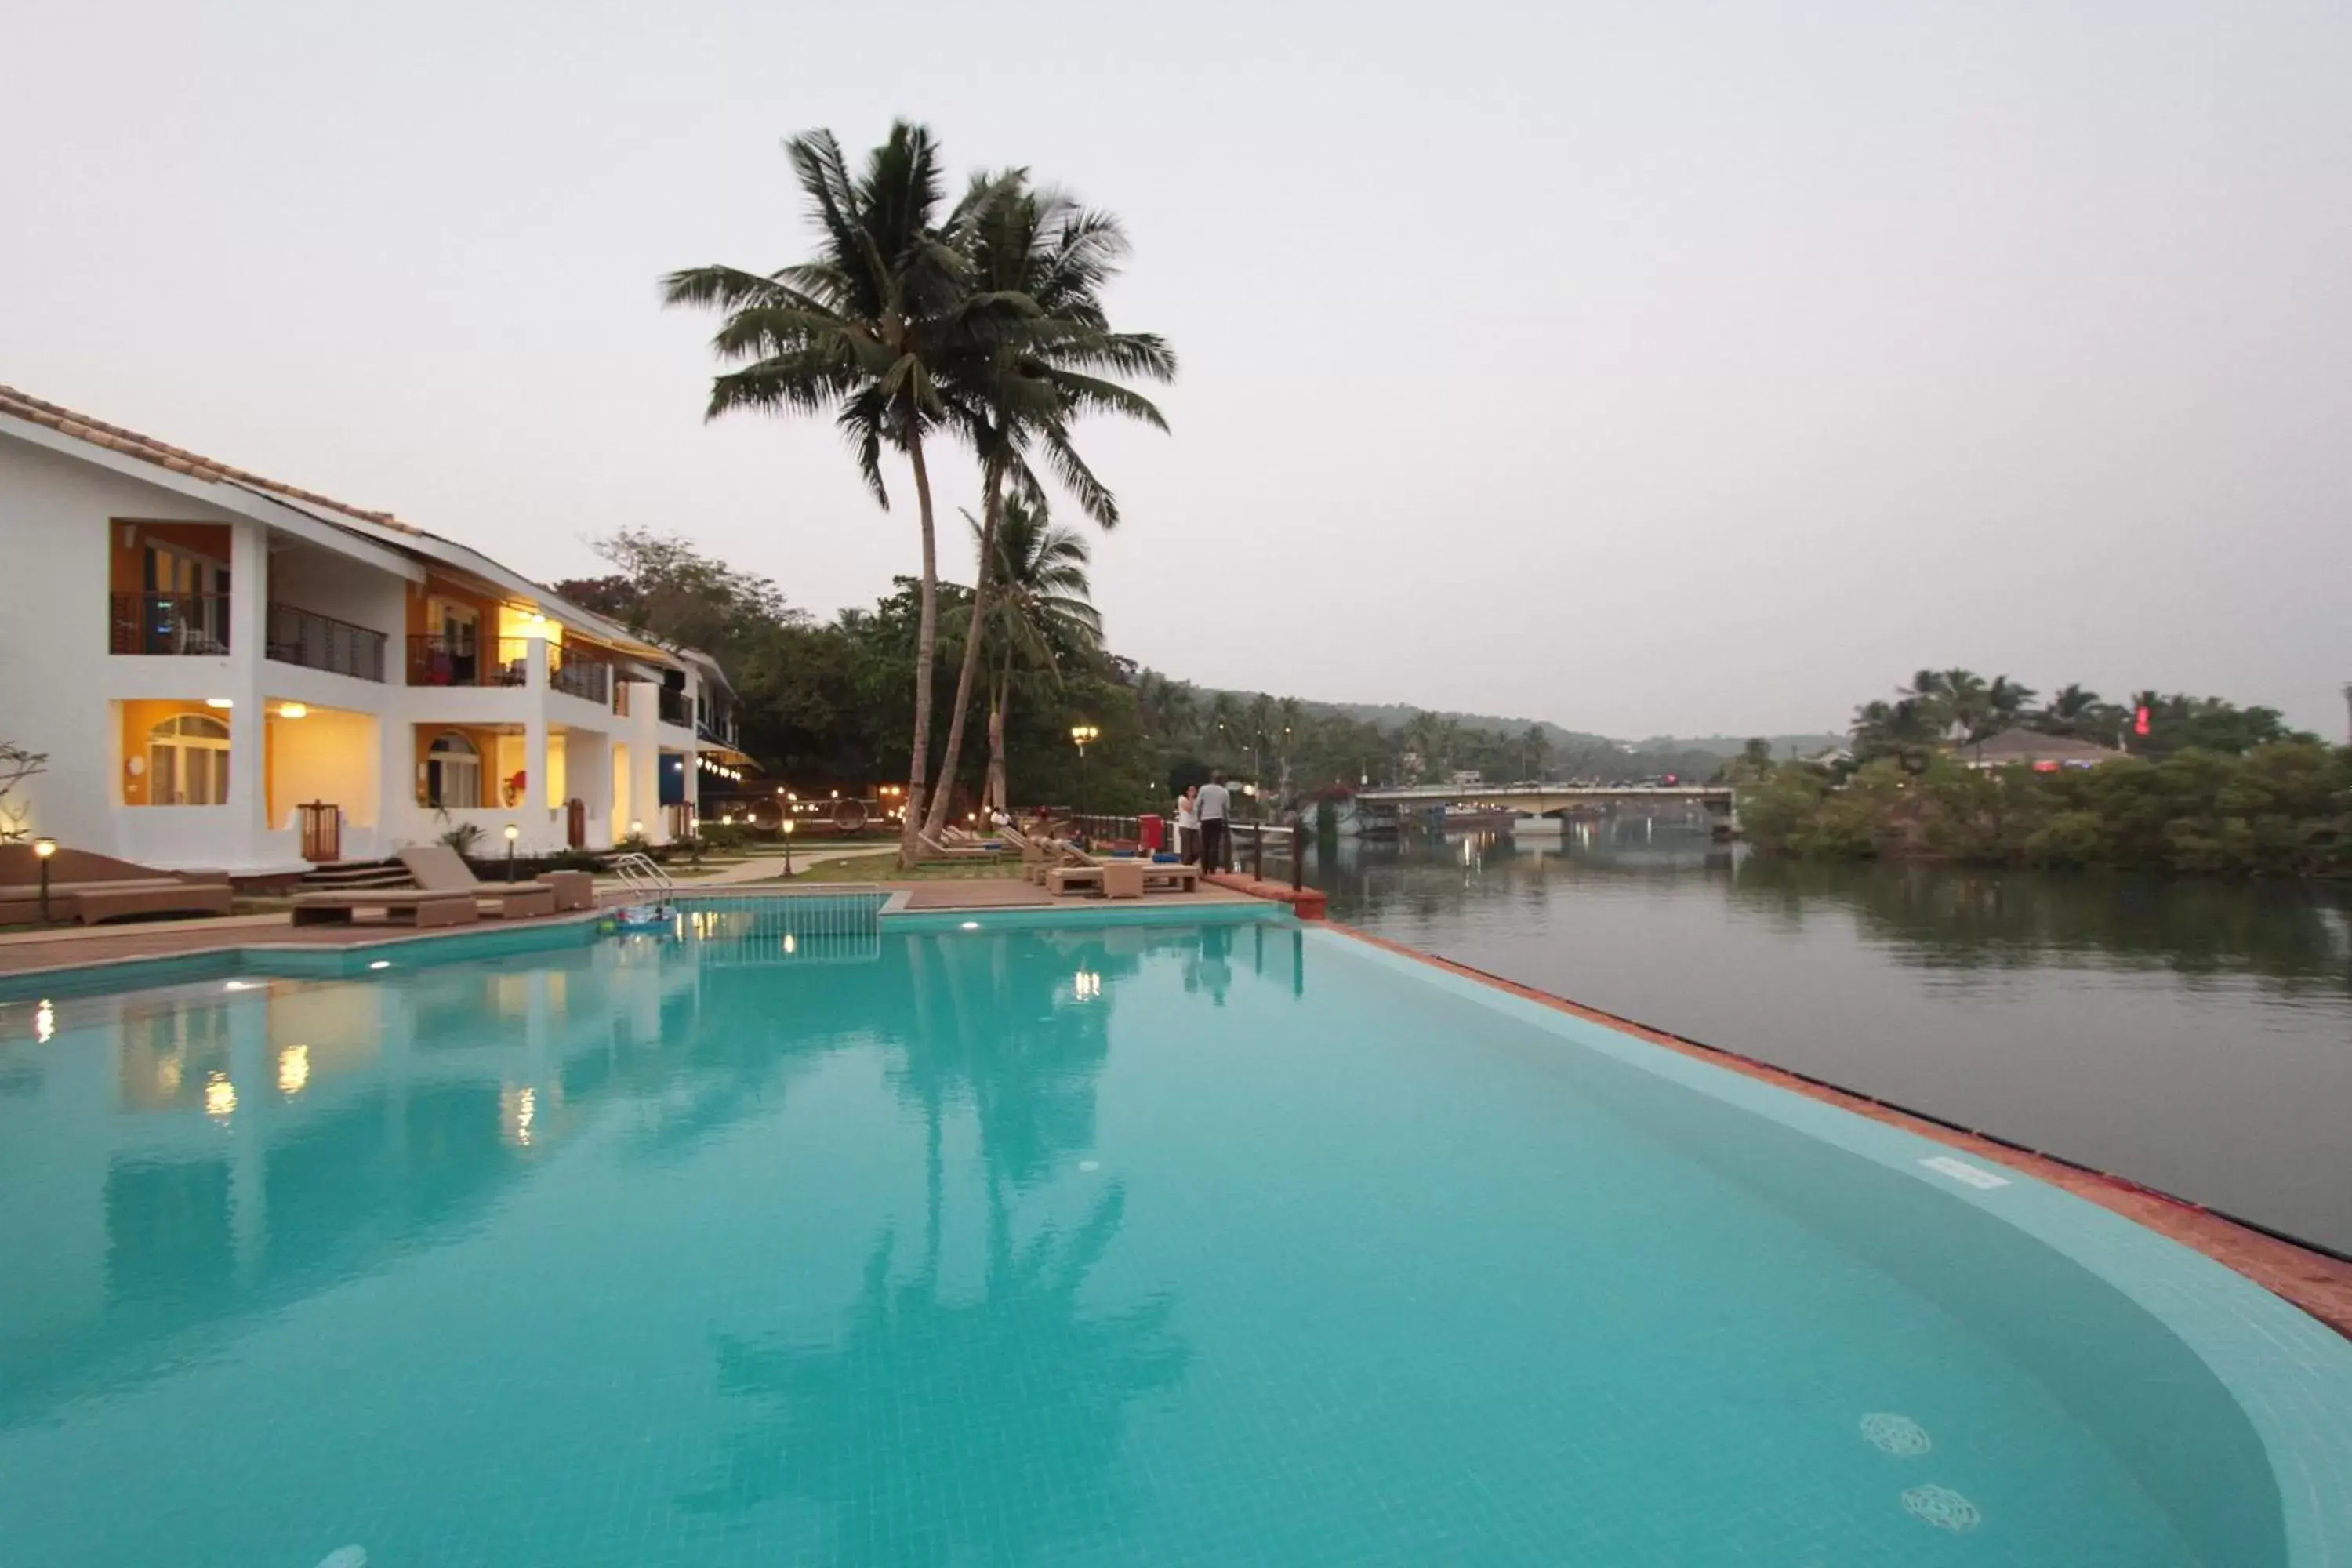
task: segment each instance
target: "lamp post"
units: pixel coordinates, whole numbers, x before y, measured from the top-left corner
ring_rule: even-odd
[[[50,894],[50,862],[58,846],[53,837],[41,837],[36,839],[33,846],[38,866],[39,878],[38,908],[38,924],[46,929],[51,922]]]
[[[783,874],[787,879],[794,874],[791,852],[792,839],[796,825],[793,819],[788,816],[781,823],[784,853],[784,862]]]
[[[506,864],[507,880],[510,883],[516,880],[515,870],[516,846],[520,836],[519,826],[510,823],[504,827],[503,832],[507,850]]]
[[[1087,746],[1099,738],[1100,731],[1097,727],[1090,724],[1073,725],[1070,732],[1072,740],[1077,748],[1081,763],[1081,807],[1086,804],[1089,794],[1087,783]]]

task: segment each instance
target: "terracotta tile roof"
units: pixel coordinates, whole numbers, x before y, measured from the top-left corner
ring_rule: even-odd
[[[370,510],[260,476],[49,403],[5,385],[0,385],[0,414],[19,417],[78,439],[202,479],[232,482],[272,495],[325,508],[381,526],[410,532],[421,532],[385,511]]]

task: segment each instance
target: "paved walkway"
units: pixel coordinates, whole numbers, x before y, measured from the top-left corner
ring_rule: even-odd
[[[721,867],[705,876],[677,879],[677,885],[681,891],[749,882],[765,881],[782,877],[784,858],[779,855],[758,855],[736,864]],[[851,845],[795,849],[791,858],[796,881],[806,868],[828,861],[897,853],[894,845]],[[615,879],[600,879],[600,889],[622,886]]]

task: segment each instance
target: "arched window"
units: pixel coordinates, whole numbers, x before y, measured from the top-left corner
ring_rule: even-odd
[[[188,713],[164,720],[151,729],[148,739],[149,805],[218,805],[226,804],[230,730],[226,722],[206,715]]]
[[[425,804],[436,808],[468,808],[481,805],[481,762],[478,748],[469,738],[455,732],[439,735],[429,746],[425,763]]]
[[[430,806],[479,806],[482,802],[482,753],[467,737],[447,732],[446,736],[436,736],[425,751],[425,803]]]

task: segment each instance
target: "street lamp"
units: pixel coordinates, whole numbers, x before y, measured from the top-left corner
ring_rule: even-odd
[[[1100,732],[1098,727],[1089,724],[1073,725],[1070,731],[1071,737],[1078,751],[1081,762],[1081,805],[1085,805],[1088,791],[1087,785],[1087,746],[1099,738]]]
[[[507,880],[511,884],[515,879],[515,861],[516,847],[520,835],[520,828],[515,825],[510,823],[504,827],[503,834],[507,848]]]
[[[788,879],[794,874],[791,856],[792,837],[797,823],[788,816],[781,824],[784,852],[784,875]]]
[[[33,847],[37,859],[39,875],[38,921],[41,927],[46,928],[50,924],[50,861],[58,847],[57,842],[52,837],[39,837],[34,842]]]

